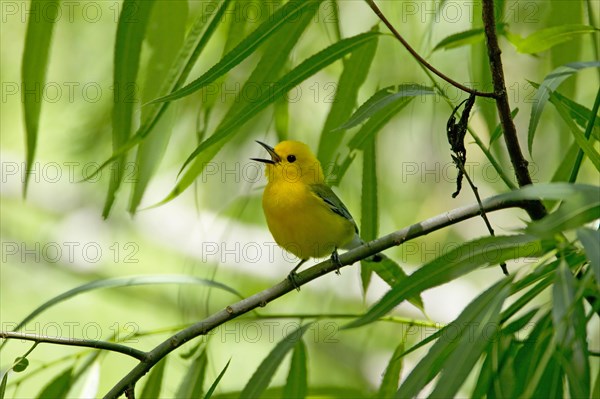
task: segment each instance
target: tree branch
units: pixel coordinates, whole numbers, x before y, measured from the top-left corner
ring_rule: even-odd
[[[494,0],[483,0],[482,5],[482,17],[485,33],[489,60],[495,95],[496,104],[503,132],[505,142],[515,173],[519,187],[532,184],[528,168],[528,162],[524,157],[521,150],[515,125],[512,119],[505,82],[500,50],[497,36],[494,12]],[[545,216],[547,212],[541,201],[529,201],[526,208],[529,215],[533,220],[538,220]]]
[[[497,98],[497,93],[485,92],[481,92],[466,86],[450,78],[438,70],[428,62],[416,51],[410,45],[394,27],[377,6],[373,0],[366,0],[366,2],[378,17],[388,28],[392,33],[402,44],[420,64],[424,66],[436,75],[447,82],[465,92],[481,97]]]
[[[146,353],[140,350],[119,344],[110,342],[84,339],[74,338],[52,337],[34,334],[15,332],[10,332],[0,331],[0,338],[5,339],[17,339],[31,341],[38,343],[47,343],[70,346],[87,347],[97,349],[101,349],[124,354],[135,358],[142,361],[147,357]]]
[[[201,321],[176,333],[150,351],[145,353],[144,359],[125,376],[106,394],[105,398],[117,398],[127,390],[131,391],[137,382],[157,363],[171,352],[196,337],[206,334],[215,328],[227,322],[256,308],[265,306],[270,302],[290,292],[295,292],[296,287],[287,279],[280,283],[231,305]],[[455,209],[379,238],[340,255],[339,259],[341,266],[333,263],[328,259],[298,274],[295,281],[297,286],[303,285],[319,277],[382,251],[401,244],[409,240],[425,235],[443,228],[474,217],[480,217],[481,209],[479,203]],[[508,201],[492,197],[482,201],[482,207],[487,212],[516,207],[526,209],[526,201]]]

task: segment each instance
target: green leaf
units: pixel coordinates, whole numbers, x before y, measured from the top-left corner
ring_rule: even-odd
[[[142,398],[159,398],[162,385],[167,358],[165,357],[154,366],[149,373],[147,381],[144,387],[140,396]]]
[[[554,105],[559,104],[563,105],[568,111],[572,119],[581,127],[585,129],[592,118],[592,111],[588,108],[572,100],[556,91],[551,93],[549,101]],[[594,127],[592,131],[596,140],[600,140],[600,118],[595,118],[594,123]],[[540,86],[531,82],[536,89]]]
[[[586,318],[581,298],[576,297],[576,286],[575,279],[564,260],[556,271],[556,281],[553,288],[553,296],[552,317],[555,334],[556,349],[562,355],[559,359],[568,380],[571,397],[589,397],[590,391],[590,373],[587,346]]]
[[[40,392],[37,397],[39,399],[61,399],[66,398],[72,383],[73,375],[73,367],[67,369],[63,372],[50,381]]]
[[[575,141],[569,148],[565,154],[563,159],[560,164],[557,168],[552,177],[551,182],[568,182],[575,163],[580,148]]]
[[[209,389],[204,397],[204,399],[210,399],[215,390],[228,368],[231,361],[231,359],[230,358]]]
[[[299,340],[294,349],[292,356],[291,365],[286,384],[283,389],[283,393],[282,398],[305,398],[308,390],[307,359],[306,347],[303,340]]]
[[[342,328],[355,328],[375,321],[389,312],[396,306],[409,297],[416,295],[427,289],[440,285],[457,278],[484,265],[494,265],[506,260],[543,253],[540,242],[535,237],[528,235],[514,235],[508,236],[485,237],[465,243],[428,263],[399,283],[389,291],[361,317],[348,324]]]
[[[484,42],[485,37],[483,28],[476,28],[449,35],[443,39],[433,48],[432,52],[442,49],[446,50]],[[505,23],[501,23],[496,26],[499,35],[503,35],[506,25]]]
[[[563,202],[557,210],[549,214],[542,219],[530,223],[526,229],[528,233],[537,235],[543,237],[549,237],[555,234],[568,230],[579,227],[586,223],[600,218],[600,187],[596,187],[595,196],[585,195],[581,191],[574,194]]]
[[[407,275],[399,264],[392,259],[385,257],[379,262],[368,262],[368,267],[374,272],[391,287],[393,287],[408,277]],[[420,295],[418,294],[406,299],[412,304],[424,313],[424,304]]]
[[[194,65],[197,59],[204,49],[210,38],[219,25],[224,14],[231,0],[223,0],[221,5],[215,13],[208,27],[204,30],[205,23],[211,14],[201,14],[195,21],[186,38],[186,40],[177,57],[173,62],[169,76],[166,80],[164,87],[161,91],[161,94],[167,94],[183,85]],[[101,164],[94,172],[87,176],[85,180],[88,180],[94,177],[107,166],[120,157],[124,155],[150,133],[165,111],[168,109],[169,103],[150,104],[145,104],[142,109],[147,111],[144,115],[140,126],[134,135],[121,147],[112,154],[110,158]],[[215,9],[211,7],[205,7],[211,12]]]
[[[153,101],[154,103],[170,101],[187,96],[205,87],[243,61],[272,35],[289,23],[301,18],[303,12],[307,12],[312,15],[314,8],[320,4],[324,0],[306,0],[300,1],[292,0],[279,9],[269,18],[243,40],[232,50],[228,53],[216,64],[200,77],[182,88],[173,92],[169,95],[158,98]]]
[[[3,375],[0,384],[0,399],[4,399],[5,395],[7,382],[8,378],[8,371],[6,371]]]
[[[579,198],[584,201],[595,202],[598,198],[600,187],[591,185],[581,184],[575,184],[559,182],[557,183],[542,183],[534,185],[529,185],[519,189],[496,196],[494,198],[501,201],[530,200],[548,199],[559,200],[568,200],[574,198]]]
[[[503,289],[499,291],[492,289],[495,294],[480,312],[465,329],[465,333],[461,334],[460,341],[453,352],[445,359],[443,370],[437,383],[431,395],[433,397],[454,397],[469,375],[486,347],[495,340],[499,339],[499,324],[500,312],[505,299],[509,293],[509,288],[506,281],[503,281],[497,285]]]
[[[597,284],[600,284],[600,231],[587,228],[582,228],[577,230],[577,236],[583,245],[587,259],[588,259],[591,265]]]
[[[555,351],[548,349],[552,347],[552,325],[549,313],[545,313],[537,322],[533,330],[525,340],[514,361],[515,371],[517,377],[513,397],[523,397],[524,393],[528,394],[524,397],[533,397],[534,392],[539,393],[540,380],[544,377],[544,373],[548,370],[551,375],[552,370],[547,367]],[[546,387],[546,395],[541,397],[545,397],[557,389],[548,389],[553,385],[549,383]],[[537,366],[534,368],[530,367],[533,363]]]
[[[592,144],[593,140],[587,140],[583,132],[578,128],[571,118],[569,114],[567,109],[562,105],[556,103],[556,108],[564,122],[566,123],[574,138],[578,145],[587,156],[594,165],[599,172],[600,170],[600,154],[596,150]]]
[[[356,104],[359,90],[365,81],[376,52],[378,41],[376,37],[375,39],[366,44],[355,51],[350,55],[349,59],[344,62],[344,68],[336,88],[336,93],[322,130],[318,147],[317,156],[326,171],[330,169],[330,165],[343,137],[343,132],[335,129],[350,117]],[[371,32],[378,32],[376,26]]]
[[[14,365],[12,366],[12,370],[17,373],[22,372],[27,369],[29,365],[29,361],[27,358],[23,357],[17,357],[14,362]]]
[[[183,43],[188,12],[188,4],[182,1],[170,2],[159,1],[154,6],[148,26],[146,38],[146,42],[152,50],[141,95],[142,104],[160,95],[166,83],[170,83],[169,78],[173,79],[173,75],[164,60],[177,59],[177,54]],[[135,214],[149,182],[165,152],[171,134],[175,116],[173,108],[166,111],[153,127],[154,134],[150,134],[145,140],[140,143],[136,156],[135,169],[133,175],[133,186],[130,199],[129,212]],[[141,108],[142,121],[145,121],[157,106]]]
[[[514,382],[515,376],[513,368],[514,357],[517,351],[517,345],[510,335],[505,335],[504,330],[499,336],[488,345],[487,351],[477,379],[476,385],[471,396],[472,399],[478,399],[498,397],[511,397],[514,386]]]
[[[176,275],[161,274],[155,275],[129,276],[97,280],[74,288],[63,293],[45,302],[28,315],[15,327],[13,331],[17,331],[34,318],[51,307],[57,304],[80,294],[98,289],[107,288],[128,287],[133,286],[155,284],[199,284],[224,290],[242,299],[242,295],[230,287],[212,280],[203,279],[186,275]]]
[[[599,30],[591,26],[578,24],[564,24],[552,27],[538,30],[533,33],[519,42],[516,47],[518,52],[528,54],[541,52],[561,43],[571,40],[581,35],[596,32]]]
[[[146,28],[154,2],[153,0],[144,1],[140,0],[124,0],[118,23],[115,43],[113,85],[113,96],[112,129],[113,151],[119,150],[129,139],[133,125],[133,117],[135,101],[135,90],[142,45],[145,35]],[[102,215],[107,219],[115,199],[116,193],[121,184],[125,170],[126,160],[125,156],[120,156],[111,167],[111,173],[108,191]]]
[[[580,70],[591,67],[600,67],[600,61],[592,61],[590,62],[582,62],[570,63],[555,69],[555,70],[545,77],[534,97],[530,118],[528,130],[528,145],[529,153],[532,154],[533,141],[535,134],[541,115],[546,104],[549,99],[551,93],[565,80]]]
[[[202,395],[207,363],[207,358],[206,351],[202,350],[190,363],[182,380],[177,390],[175,397],[180,398],[200,398]]]
[[[218,129],[206,140],[199,145],[185,161],[182,170],[194,159],[199,157],[180,179],[172,191],[161,203],[166,203],[179,195],[184,190],[191,185],[207,164],[225,144],[224,140],[234,133],[249,120],[270,104],[285,94],[289,90],[328,65],[377,37],[375,33],[364,33],[338,42],[310,57],[273,84],[272,89],[262,91],[259,97],[242,108],[232,115],[235,117],[225,119]]]
[[[472,363],[476,361],[487,343],[484,334],[484,329],[491,324],[486,324],[498,319],[501,306],[509,292],[508,285],[512,279],[508,278],[494,285],[472,301],[452,323],[444,329],[445,333],[441,334],[439,338],[427,353],[415,367],[400,387],[397,393],[397,397],[415,397],[438,373],[443,372],[432,394],[435,397],[453,397],[460,386],[464,383],[465,375],[471,372]],[[467,362],[465,364],[453,362],[457,359]],[[473,349],[469,348],[469,344],[474,345]],[[466,353],[460,352],[466,349]]]
[[[396,348],[388,364],[384,373],[383,378],[376,397],[380,399],[393,398],[398,388],[400,379],[400,375],[403,365],[403,359],[402,355],[405,347],[405,342],[400,342]]]
[[[400,85],[387,87],[378,91],[359,107],[346,123],[337,128],[338,130],[343,129],[348,129],[356,126],[380,111],[392,104],[398,102],[404,102],[417,96],[432,95],[436,93],[433,88],[416,84],[402,84]]]
[[[378,232],[379,217],[378,210],[378,194],[377,165],[376,136],[372,135],[365,145],[363,151],[363,165],[362,182],[361,205],[361,238],[365,241],[370,241],[378,237]],[[372,270],[369,264],[373,262],[361,261],[361,278],[363,294],[365,296],[370,282]]]
[[[244,388],[241,393],[240,398],[259,398],[268,386],[275,372],[278,368],[286,354],[295,346],[305,332],[313,323],[308,323],[295,330],[278,343],[274,349],[269,354],[260,364]]]
[[[489,143],[488,147],[492,147],[491,146],[496,140],[502,136],[503,132],[501,124],[499,123],[494,130],[490,137]],[[518,107],[511,111],[511,119],[515,120],[514,119],[517,115],[519,111]]]
[[[57,15],[61,8],[59,0],[31,0],[28,10],[27,27],[21,67],[23,109],[26,134],[26,172],[24,177],[23,194],[26,196],[30,174],[28,173],[31,169],[35,157],[42,101],[42,90],[46,82],[46,78],[50,46],[55,22],[61,18]]]

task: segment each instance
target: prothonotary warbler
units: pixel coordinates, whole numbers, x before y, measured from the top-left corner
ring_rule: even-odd
[[[262,204],[269,229],[278,245],[302,260],[291,272],[288,277],[297,288],[295,280],[296,270],[310,258],[321,258],[330,254],[333,262],[339,264],[337,248],[352,249],[364,243],[359,236],[357,225],[345,205],[325,182],[323,170],[318,160],[307,145],[298,141],[284,141],[277,144],[274,148],[264,143],[256,141],[269,152],[271,159],[252,158],[253,160],[265,163],[268,182],[263,193]],[[383,255],[377,254],[370,259],[373,261],[380,261]]]

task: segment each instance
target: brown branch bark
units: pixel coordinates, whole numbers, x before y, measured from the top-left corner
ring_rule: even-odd
[[[480,97],[496,98],[496,93],[485,92],[481,92],[466,86],[450,78],[437,69],[427,61],[415,50],[411,46],[395,28],[378,7],[373,0],[366,0],[366,2],[377,16],[388,28],[396,38],[418,62],[439,77],[459,89],[470,94],[473,94]]]
[[[531,178],[528,167],[528,162],[524,157],[519,142],[516,128],[512,119],[505,82],[504,73],[496,29],[494,2],[493,0],[483,0],[482,7],[482,18],[484,25],[488,54],[494,89],[496,103],[505,142],[515,173],[519,187],[521,187],[532,184]],[[541,201],[528,201],[526,209],[530,217],[534,220],[538,220],[545,216],[547,212]]]
[[[477,204],[459,208],[431,218],[379,238],[340,255],[339,259],[341,266],[328,259],[298,274],[295,281],[295,286],[287,279],[267,289],[242,300],[175,334],[145,354],[144,358],[106,394],[105,399],[115,399],[126,392],[132,393],[136,383],[157,363],[170,353],[192,339],[206,334],[215,328],[258,307],[264,307],[270,302],[290,292],[295,292],[296,288],[324,275],[337,270],[342,267],[347,266],[394,246],[398,246],[407,241],[474,217],[479,217],[482,209],[488,212],[517,207],[525,210],[524,201],[512,201],[504,200],[502,195],[483,200],[481,206]]]

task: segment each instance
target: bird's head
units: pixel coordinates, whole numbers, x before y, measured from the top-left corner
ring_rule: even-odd
[[[259,141],[256,142],[266,149],[271,157],[271,159],[252,158],[251,159],[266,164],[266,172],[269,182],[301,182],[307,184],[315,184],[324,182],[324,173],[318,160],[307,145],[301,142],[288,140],[279,143],[274,148]]]

